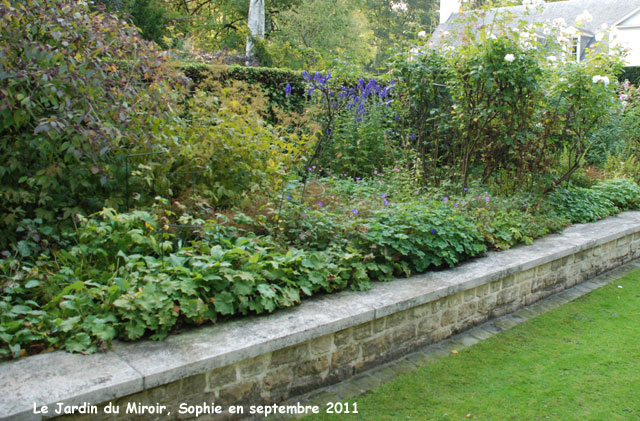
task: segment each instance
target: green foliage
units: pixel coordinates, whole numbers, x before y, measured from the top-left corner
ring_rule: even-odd
[[[571,223],[584,223],[596,221],[618,212],[616,205],[601,190],[591,189],[580,187],[570,187],[568,188],[556,188],[550,195],[549,200],[553,205],[557,212],[564,217]]]
[[[620,75],[618,79],[622,84],[627,80],[628,80],[637,87],[640,83],[640,66],[633,66],[629,67],[625,67]]]
[[[405,130],[414,134],[413,148],[420,163],[420,175],[439,183],[444,176],[468,186],[470,176],[479,177],[483,183],[491,182],[500,185],[503,191],[516,191],[522,187],[545,186],[548,190],[568,179],[583,164],[585,156],[594,142],[593,134],[608,121],[610,116],[618,109],[613,78],[621,65],[620,59],[596,49],[590,51],[586,60],[576,62],[564,52],[567,47],[569,28],[544,24],[537,27],[524,21],[512,22],[510,16],[497,14],[489,25],[478,27],[474,24],[486,12],[478,11],[462,22],[464,29],[456,40],[460,45],[440,45],[437,51],[432,51],[422,44],[397,60],[395,76],[399,79],[400,96],[408,102],[404,116]],[[558,159],[564,150],[566,165],[560,169]],[[539,39],[539,31],[549,34],[542,43]]]
[[[371,48],[367,41],[366,22],[353,1],[343,0],[326,1],[322,0],[303,0],[294,8],[279,14],[277,18],[279,30],[271,33],[269,39],[279,43],[285,43],[294,51],[299,50],[305,62],[290,62],[288,53],[275,59],[275,63],[280,67],[297,68],[321,68],[328,67],[335,58],[340,57],[344,59],[362,63],[367,61],[371,56]],[[293,57],[298,56],[294,52]]]
[[[218,84],[215,80],[209,80],[196,90],[186,105],[185,126],[182,133],[182,148],[178,151],[174,165],[180,168],[201,168],[200,181],[203,185],[199,190],[204,194],[210,196],[216,206],[227,206],[236,200],[247,191],[278,189],[285,167],[294,167],[305,151],[306,136],[287,132],[287,128],[279,128],[271,126],[264,121],[262,116],[268,112],[266,98],[262,92],[243,82],[235,82],[227,86]]]
[[[91,352],[107,347],[112,339],[132,340],[144,337],[158,340],[182,326],[219,321],[234,315],[269,312],[296,304],[305,296],[347,288],[366,289],[373,280],[392,280],[394,275],[407,275],[433,268],[451,266],[465,259],[482,254],[488,247],[502,249],[558,229],[568,222],[589,222],[639,205],[640,186],[626,179],[607,181],[592,188],[556,189],[544,203],[535,197],[501,198],[471,189],[464,195],[434,198],[423,195],[419,201],[399,202],[415,188],[403,181],[402,172],[391,171],[357,183],[344,179],[319,179],[306,187],[292,182],[285,191],[288,196],[277,224],[272,220],[237,214],[232,225],[223,218],[207,221],[193,221],[185,215],[180,220],[198,225],[189,236],[176,234],[164,215],[172,214],[166,210],[157,214],[141,211],[120,214],[109,208],[89,218],[77,217],[75,230],[63,233],[70,246],[29,261],[28,257],[47,245],[37,241],[38,235],[49,230],[40,220],[23,221],[22,229],[30,233],[18,252],[0,261],[1,286],[0,299],[0,354],[15,357],[52,348]],[[249,231],[261,224],[271,235],[255,235]]]
[[[392,52],[400,51],[408,48],[415,37],[415,33],[425,30],[425,35],[432,33],[438,23],[438,11],[439,3],[435,1],[426,1],[412,0],[400,2],[391,2],[383,0],[365,0],[363,11],[369,23],[372,33],[373,42],[376,47],[374,60],[368,67],[375,69],[385,68]]]
[[[137,30],[107,14],[91,12],[84,3],[58,0],[45,3],[29,0],[1,4],[0,38],[6,47],[0,61],[4,76],[0,83],[3,94],[0,104],[0,227],[5,234],[0,241],[2,249],[14,241],[17,223],[23,219],[41,219],[48,225],[68,218],[75,213],[100,209],[107,198],[117,196],[123,191],[122,158],[118,155],[133,151],[146,151],[169,144],[174,141],[162,126],[171,120],[181,88],[179,75],[153,47],[139,38]]]
[[[97,4],[102,4],[106,6],[108,11],[117,14],[121,17],[129,20],[131,24],[139,28],[144,39],[155,42],[162,47],[166,47],[165,38],[168,34],[167,29],[168,18],[171,13],[165,6],[164,2],[157,0],[97,0]]]
[[[613,203],[618,209],[623,210],[636,209],[640,203],[640,187],[633,181],[624,178],[618,179],[607,180],[593,186],[592,190],[599,192],[601,196]]]
[[[325,142],[317,159],[320,166],[337,174],[349,175],[353,177],[376,173],[384,167],[391,165],[400,158],[398,139],[393,130],[395,126],[392,93],[393,83],[386,86],[379,86],[373,78],[367,82],[360,78],[356,88],[343,86],[336,88],[330,78],[324,83],[315,82],[316,75],[310,89],[314,91],[312,98],[324,112],[318,114],[323,120],[325,137],[319,142]]]
[[[414,272],[420,272],[433,267],[452,266],[464,259],[483,253],[486,249],[482,237],[477,231],[475,226],[461,213],[451,207],[434,202],[427,205],[420,203],[404,203],[377,210],[367,222],[363,240],[365,249],[369,249],[376,260],[391,264],[395,273],[409,275]]]
[[[425,182],[430,176],[434,185],[439,185],[442,178],[451,178],[445,172],[453,167],[457,154],[454,147],[456,134],[453,124],[445,124],[451,119],[452,102],[451,93],[447,87],[453,76],[452,70],[443,54],[436,50],[431,50],[411,60],[397,60],[394,75],[398,81],[398,88],[401,106],[398,111],[403,117],[401,121],[402,125],[401,132],[408,143],[415,152],[419,163],[419,170],[417,175]]]
[[[230,66],[195,64],[184,64],[179,67],[187,76],[193,80],[195,87],[214,93],[211,89],[214,85],[206,86],[215,80],[223,86],[229,86],[236,82],[244,82],[256,89],[260,89],[267,99],[267,109],[264,117],[273,124],[277,124],[277,109],[287,112],[300,113],[304,112],[305,98],[305,84],[300,72],[274,68]],[[285,97],[285,88],[288,83],[292,88],[291,95]]]

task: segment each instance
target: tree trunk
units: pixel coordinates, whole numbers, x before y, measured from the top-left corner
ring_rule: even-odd
[[[249,64],[249,58],[253,56],[252,52],[254,44],[253,39],[264,39],[265,27],[265,11],[264,0],[250,0],[248,16],[248,26],[250,34],[247,38],[246,48],[247,64]]]

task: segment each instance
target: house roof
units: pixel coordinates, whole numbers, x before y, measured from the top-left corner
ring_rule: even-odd
[[[569,0],[560,2],[544,3],[541,12],[532,9],[528,14],[527,9],[523,6],[502,7],[493,9],[484,16],[478,18],[479,24],[490,23],[497,13],[511,12],[516,20],[524,20],[530,23],[547,21],[551,22],[555,19],[563,18],[569,26],[573,26],[588,34],[594,34],[602,30],[602,25],[606,23],[610,27],[640,8],[640,0]],[[460,13],[455,13],[450,16],[445,23],[438,25],[431,38],[432,43],[437,44],[446,37],[446,32],[456,33],[462,29],[464,25],[455,22],[469,13],[478,13],[474,11]],[[585,22],[580,25],[575,25],[575,20],[583,11],[588,11],[594,19],[590,22]]]

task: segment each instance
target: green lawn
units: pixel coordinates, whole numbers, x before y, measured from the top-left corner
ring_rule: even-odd
[[[601,420],[640,420],[640,271],[628,275],[575,301],[466,349],[457,354],[442,358],[408,375],[402,375],[390,382],[354,400],[358,405],[359,415],[329,415],[315,416],[308,419],[333,419],[337,418],[383,420],[409,419],[414,420],[466,419],[571,420],[578,419]]]

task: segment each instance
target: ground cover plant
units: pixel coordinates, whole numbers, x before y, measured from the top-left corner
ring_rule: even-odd
[[[0,4],[3,51],[0,61],[8,76],[0,80],[0,157],[0,200],[2,236],[0,243],[0,355],[9,359],[57,348],[84,353],[107,349],[112,340],[158,339],[187,327],[292,306],[308,296],[345,289],[366,289],[373,282],[449,267],[492,249],[505,249],[576,223],[594,221],[640,205],[637,135],[638,93],[633,86],[613,82],[620,63],[615,57],[597,53],[578,65],[562,57],[562,41],[534,45],[531,28],[495,25],[495,33],[469,32],[463,47],[428,50],[424,44],[396,58],[393,72],[376,79],[324,71],[304,71],[290,83],[283,83],[287,72],[247,72],[245,81],[211,76],[192,85],[167,53],[141,39],[135,28],[121,24],[118,18],[80,2],[52,0]],[[253,82],[261,74],[268,87]]]
[[[635,272],[573,302],[530,320],[478,344],[430,363],[413,373],[399,376],[392,381],[352,401],[358,403],[358,414],[345,416],[351,419],[492,419],[634,419],[640,415],[638,407],[638,350],[634,345],[640,338],[640,330],[637,323],[640,299],[640,272]],[[305,419],[329,419],[328,416],[312,416]]]

